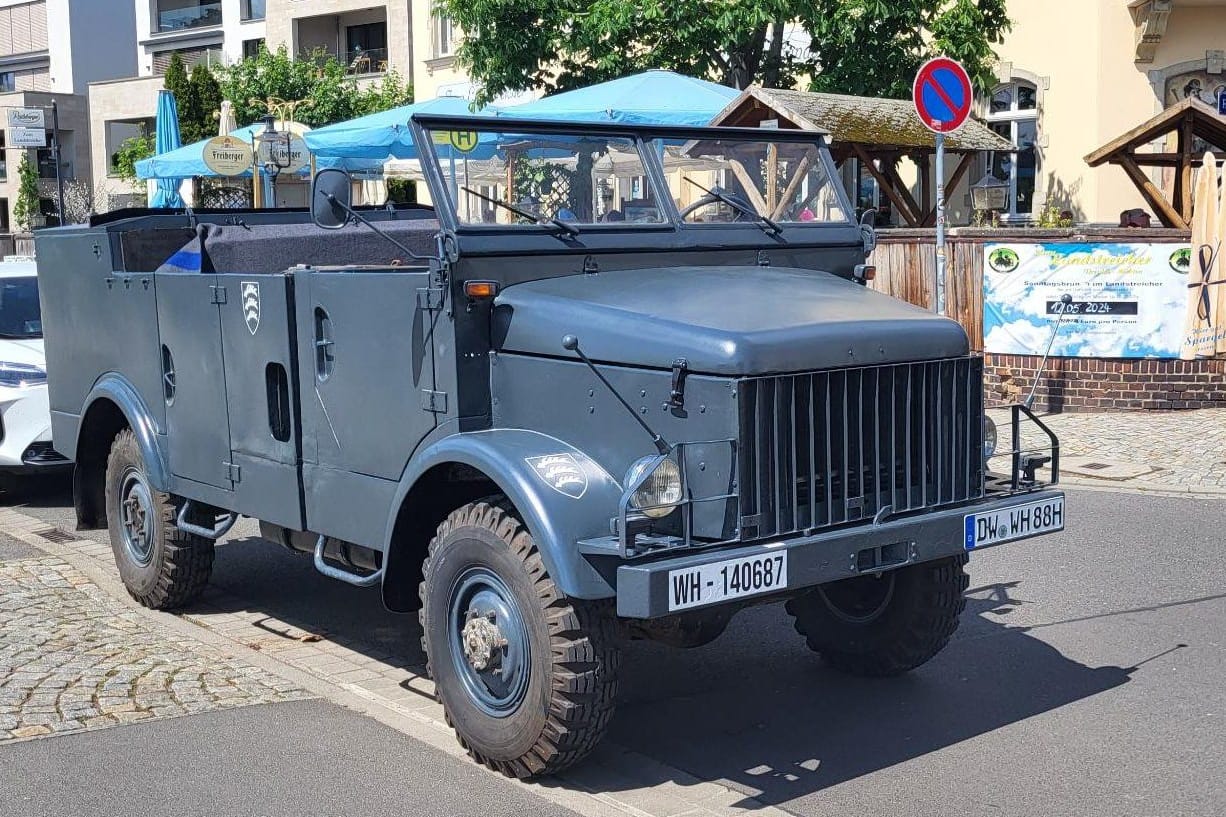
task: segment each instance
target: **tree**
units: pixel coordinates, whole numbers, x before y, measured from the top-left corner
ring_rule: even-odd
[[[458,48],[457,59],[481,85],[479,100],[485,102],[503,93],[541,87],[550,92],[570,89],[651,68],[665,68],[714,80],[739,89],[755,82],[769,87],[792,87],[801,76],[812,76],[814,89],[878,96],[905,97],[915,70],[929,56],[942,52],[966,62],[973,78],[987,88],[996,46],[1009,26],[1004,0],[726,0],[645,0],[631,4],[620,0],[437,0],[437,12],[448,16],[468,34]]]
[[[155,137],[153,133],[147,131],[138,136],[129,138],[120,144],[112,158],[113,165],[117,176],[130,183],[136,183],[140,181],[136,172],[136,163],[154,155],[156,150]]]
[[[19,231],[29,231],[36,217],[41,216],[40,207],[40,196],[38,171],[34,163],[30,161],[29,151],[23,149],[19,169],[19,184],[16,198],[13,205],[13,221]]]
[[[345,66],[323,51],[316,51],[305,59],[293,60],[285,46],[280,46],[275,52],[261,46],[258,54],[233,65],[217,68],[217,76],[223,96],[233,104],[236,119],[241,123],[256,122],[267,113],[267,100],[273,98],[288,101],[305,101],[294,117],[305,125],[317,127],[412,102],[412,87],[391,71],[378,83],[362,90],[354,78],[348,75]]]
[[[216,78],[204,63],[196,63],[189,72],[180,54],[176,52],[171,56],[164,78],[164,87],[175,95],[181,141],[186,145],[216,135],[217,127],[217,116],[222,99],[222,91]]]

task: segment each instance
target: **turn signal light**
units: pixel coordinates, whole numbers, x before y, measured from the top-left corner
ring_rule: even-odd
[[[498,283],[491,281],[467,281],[465,284],[465,293],[468,298],[475,299],[487,299],[495,297],[498,291]]]
[[[866,282],[874,280],[876,275],[876,269],[875,265],[862,264],[864,265],[857,265],[855,269],[855,277]]]

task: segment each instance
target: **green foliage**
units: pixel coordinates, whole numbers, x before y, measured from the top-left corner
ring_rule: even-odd
[[[139,136],[130,138],[121,143],[112,158],[112,162],[116,175],[127,182],[134,183],[139,181],[136,171],[136,163],[154,155],[156,151],[155,137],[153,133],[146,132]]]
[[[222,99],[221,88],[211,71],[203,63],[197,63],[189,73],[179,53],[175,52],[171,57],[164,79],[164,87],[175,95],[182,144],[189,144],[217,135],[217,117]]]
[[[645,0],[631,4],[620,0],[436,0],[437,12],[448,15],[467,35],[457,50],[458,60],[482,86],[479,101],[488,101],[505,92],[541,87],[553,93],[657,67],[714,79],[737,89],[755,83],[771,87],[791,87],[801,75],[813,76],[813,90],[901,98],[908,95],[915,71],[925,59],[940,52],[964,61],[978,89],[990,88],[994,49],[1009,27],[1004,0],[906,0]]]
[[[257,55],[230,66],[219,67],[216,71],[222,95],[233,104],[235,116],[240,125],[254,123],[267,113],[269,99],[304,103],[295,109],[294,118],[305,125],[318,127],[412,102],[412,88],[395,72],[390,72],[377,84],[361,90],[355,79],[347,74],[345,66],[321,50],[303,59],[294,60],[284,45],[275,51],[262,47]]]
[[[1052,203],[1048,203],[1039,214],[1038,223],[1039,228],[1068,228],[1073,226],[1074,222],[1073,214],[1069,211],[1061,209],[1058,204]]]
[[[30,161],[30,153],[26,150],[21,150],[21,159],[19,167],[19,184],[16,198],[13,205],[13,219],[16,227],[20,232],[29,230],[35,217],[40,214],[40,197],[38,171],[35,164]]]

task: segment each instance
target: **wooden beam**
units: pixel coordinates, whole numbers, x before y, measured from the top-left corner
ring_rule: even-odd
[[[1127,153],[1138,166],[1179,166],[1183,154],[1176,152],[1163,152],[1161,153]],[[1206,151],[1213,154],[1217,161],[1226,161],[1226,151]],[[1202,164],[1203,153],[1194,153],[1191,160],[1194,167]],[[1110,161],[1114,161],[1116,156],[1112,156]]]
[[[975,154],[967,153],[962,158],[951,177],[946,187],[946,199],[948,203],[950,193],[955,190],[975,158]],[[924,227],[935,226],[936,214],[936,208],[935,204],[932,208],[925,216],[921,225]]]
[[[1166,226],[1181,229],[1189,229],[1188,223],[1164,197],[1161,192],[1128,155],[1121,155],[1116,160],[1125,171],[1146,200]]]
[[[919,171],[919,190],[920,194],[919,205],[919,212],[926,213],[933,207],[932,182],[931,176],[932,166],[929,155],[925,153],[916,157],[915,161]]]
[[[1189,111],[1183,116],[1178,136],[1178,150],[1180,158],[1176,173],[1176,191],[1175,200],[1179,207],[1182,216],[1186,222],[1191,223],[1193,203],[1192,164],[1191,160],[1195,143],[1193,130],[1194,126],[1193,112]]]
[[[913,227],[918,226],[918,219],[893,187],[893,183],[879,170],[875,166],[872,160],[859,144],[852,143],[851,147],[860,160],[862,165],[877,182],[882,191],[892,203],[908,226]]]
[[[760,214],[770,212],[763,197],[744,166],[739,160],[729,159],[728,162],[734,174],[740,182],[751,202]]]
[[[787,208],[796,190],[804,179],[811,163],[810,156],[805,156],[798,164],[774,211],[771,215],[772,219],[776,220],[780,219]]]
[[[883,172],[895,187],[900,196],[906,201],[910,212],[914,214],[914,220],[913,225],[917,226],[923,211],[898,173],[896,166],[892,163],[883,163]]]

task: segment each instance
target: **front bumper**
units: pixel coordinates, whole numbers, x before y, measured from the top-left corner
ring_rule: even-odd
[[[669,571],[769,553],[777,554],[782,547],[788,554],[788,587],[774,596],[794,595],[799,590],[884,569],[891,569],[966,553],[965,516],[969,513],[985,513],[1064,496],[1059,490],[1036,490],[980,501],[959,507],[927,512],[878,524],[867,524],[790,540],[688,554],[679,557],[622,565],[617,570],[617,612],[620,617],[645,619],[669,615]],[[875,566],[864,570],[862,551],[884,547],[905,554],[903,559],[886,567]],[[771,596],[751,598],[754,603]],[[745,604],[743,600],[726,604]]]
[[[51,441],[52,437],[47,385],[39,385],[21,388],[0,387],[0,474],[49,473],[71,468],[72,463],[54,451]]]

